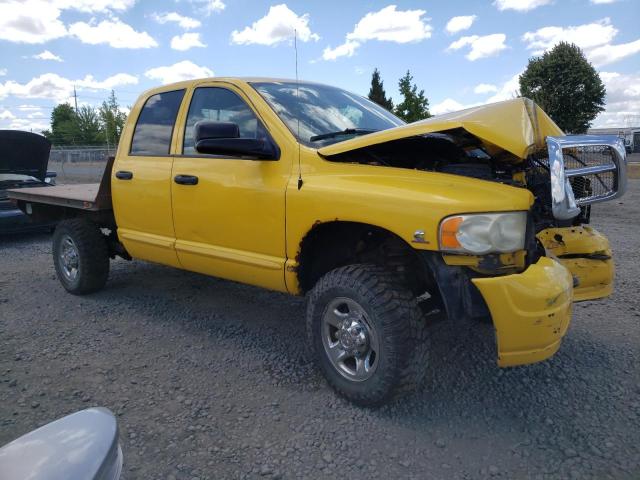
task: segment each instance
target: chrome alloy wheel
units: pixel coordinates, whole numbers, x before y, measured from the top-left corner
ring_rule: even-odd
[[[77,248],[70,236],[66,235],[62,238],[60,245],[61,246],[58,260],[63,274],[68,281],[74,282],[78,275],[79,271],[79,253]]]
[[[334,368],[344,377],[352,381],[364,381],[371,377],[377,368],[379,357],[379,343],[375,330],[367,318],[365,310],[354,300],[344,297],[338,297],[331,301],[324,312],[322,320],[322,340],[325,351]]]

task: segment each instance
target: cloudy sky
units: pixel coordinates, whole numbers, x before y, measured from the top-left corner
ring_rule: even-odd
[[[397,81],[408,68],[429,99],[434,114],[513,97],[518,85],[517,78],[531,56],[538,55],[563,39],[580,45],[607,85],[607,111],[596,120],[596,126],[640,124],[640,0],[398,0],[394,2],[355,0],[288,0],[284,3],[247,0],[0,0],[0,128],[47,129],[51,109],[59,102],[69,101],[75,86],[80,104],[100,104],[112,88],[123,105],[131,105],[139,93],[152,86],[184,79],[211,76],[256,76],[295,77],[295,59],[292,40],[294,28],[298,35],[300,78],[333,84],[361,94],[368,93],[372,68],[380,68],[387,92],[397,98]]]

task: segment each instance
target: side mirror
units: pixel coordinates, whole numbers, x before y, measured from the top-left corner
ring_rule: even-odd
[[[197,152],[203,154],[224,155],[254,157],[255,158],[265,160],[277,160],[279,157],[279,150],[275,144],[270,140],[247,138],[240,138],[239,126],[235,123],[225,122],[202,121],[195,124],[195,148]]]

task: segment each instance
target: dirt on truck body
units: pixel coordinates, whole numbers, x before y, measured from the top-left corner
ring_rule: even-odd
[[[519,365],[543,360],[556,353],[568,328],[574,301],[606,297],[611,293],[614,267],[607,238],[589,226],[591,204],[619,197],[626,188],[625,149],[614,136],[568,136],[532,101],[520,98],[407,124],[365,98],[326,85],[288,80],[213,78],[178,83],[145,92],[132,108],[116,156],[94,198],[60,205],[64,192],[15,191],[11,195],[22,209],[61,220],[54,236],[53,260],[61,283],[72,294],[86,294],[102,288],[107,281],[110,257],[136,258],[307,297],[307,329],[310,352],[333,389],[360,405],[380,405],[420,384],[429,365],[430,325],[444,317],[453,322],[476,320],[494,323],[499,366]]]

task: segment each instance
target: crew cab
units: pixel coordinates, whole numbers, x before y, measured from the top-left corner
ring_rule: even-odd
[[[380,405],[416,386],[428,370],[429,328],[437,320],[454,322],[489,321],[495,328],[498,364],[503,367],[543,361],[556,353],[569,326],[574,302],[605,297],[612,292],[614,265],[607,238],[588,225],[592,204],[622,196],[626,183],[626,153],[618,138],[602,136],[566,136],[536,104],[523,98],[482,106],[407,124],[369,100],[341,89],[310,82],[267,79],[210,78],[172,84],[143,93],[130,112],[115,158],[108,165],[101,184],[16,190],[9,193],[19,207],[35,216],[60,220],[53,238],[53,260],[59,281],[71,294],[86,294],[101,289],[107,280],[110,258],[139,259],[307,297],[306,326],[310,352],[333,389],[352,401],[365,406]]]

